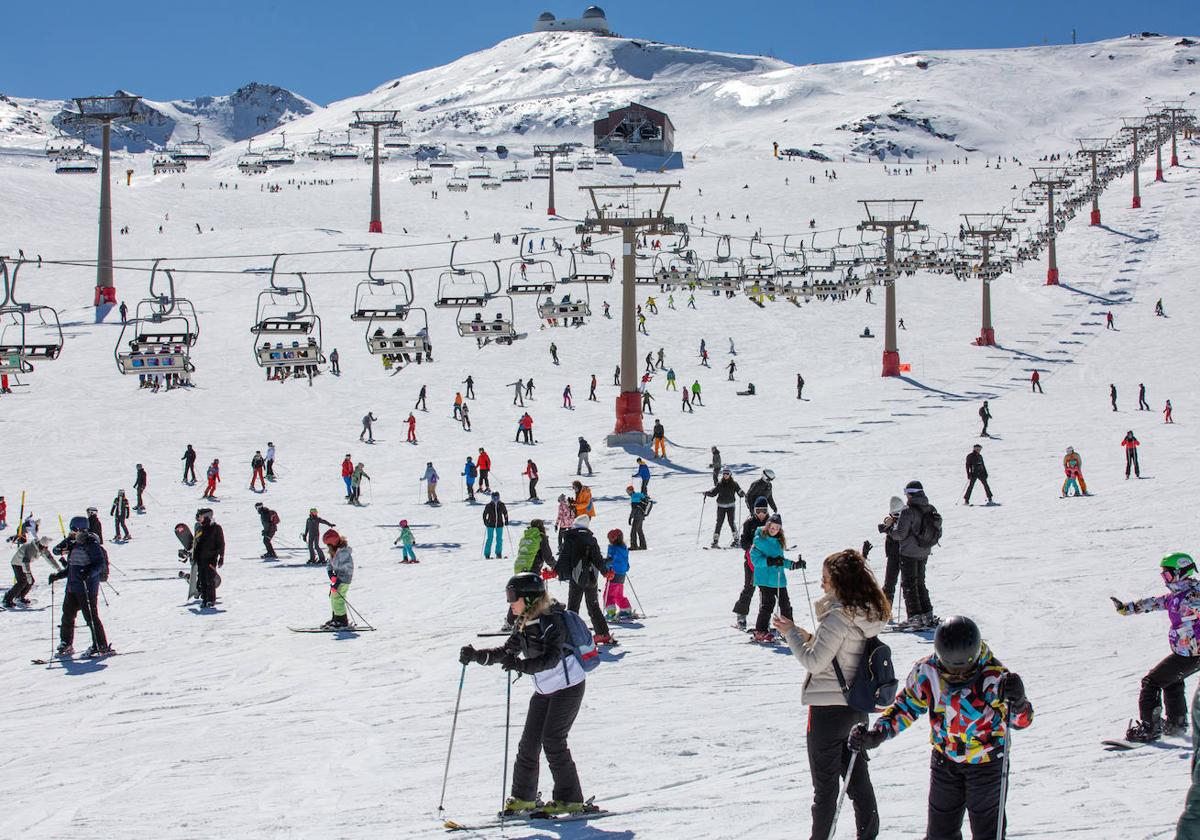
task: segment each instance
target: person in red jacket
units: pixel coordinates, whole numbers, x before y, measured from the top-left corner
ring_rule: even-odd
[[[478,451],[478,457],[476,461],[476,466],[478,470],[478,489],[482,492],[491,492],[490,481],[488,477],[491,469],[491,462],[490,457],[484,448],[480,447]]]
[[[349,453],[347,452],[341,465],[341,475],[346,487],[346,499],[350,499],[352,495],[352,476],[354,469],[354,465]]]
[[[212,500],[215,498],[215,489],[220,480],[219,467],[219,459],[214,459],[207,470],[206,474],[207,482],[205,491],[202,498]]]
[[[410,412],[410,413],[406,421],[408,427],[407,434],[407,442],[410,442],[414,444],[418,443],[415,431],[416,420],[414,415]]]
[[[529,486],[529,495],[528,500],[535,501],[539,499],[536,492],[536,488],[538,480],[538,467],[532,459],[527,459],[527,466],[525,471],[521,474],[528,478]]]
[[[0,529],[3,529],[7,527],[7,523],[6,519],[7,513],[7,505],[4,497],[0,495]]]
[[[1140,467],[1138,461],[1137,447],[1140,445],[1131,429],[1123,439],[1121,444],[1124,448],[1126,457],[1125,476],[1127,480],[1130,476],[1131,468],[1136,477],[1140,478]]]
[[[1031,392],[1044,393],[1040,384],[1040,373],[1035,368],[1031,375]]]

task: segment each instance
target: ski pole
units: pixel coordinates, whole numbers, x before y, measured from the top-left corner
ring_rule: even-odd
[[[425,480],[422,479],[418,479],[418,495],[417,504],[421,504],[421,486]]]
[[[51,590],[50,627],[50,653],[47,662],[47,669],[49,669],[54,658],[55,645],[54,644],[54,625],[55,603],[55,590],[54,586],[56,581],[51,580]]]
[[[442,789],[438,807],[439,814],[444,811],[444,801],[448,780],[448,776],[458,717],[465,678],[467,663],[462,663],[461,671],[452,720],[452,725],[444,772]]]
[[[708,498],[707,494],[702,494],[702,508],[698,524],[696,539],[696,545],[699,546],[700,542],[700,536],[703,525],[703,514],[706,504]]]
[[[817,624],[812,606],[811,597],[809,591],[809,586],[806,573],[806,567],[802,566],[801,568],[802,576],[806,593],[806,600],[807,600],[810,613],[810,618],[815,632]]]
[[[109,587],[110,590],[114,592],[114,595],[119,596],[122,594],[107,581],[102,581],[102,584]],[[106,601],[106,607],[107,605],[107,599]]]
[[[507,794],[507,784],[509,745],[509,737],[511,714],[511,691],[513,679],[511,671],[507,671],[506,708],[505,731],[504,759],[503,764],[502,787],[501,814],[503,814],[504,806]]]
[[[376,630],[355,607],[342,595],[342,599],[347,608],[358,618],[367,629]]]
[[[646,613],[636,593],[636,591],[632,584],[630,576],[626,573],[626,583],[629,585],[631,593],[638,605],[638,609],[640,614],[645,617]]]
[[[1009,762],[1011,743],[1011,710],[1007,704],[1004,718],[1005,726],[1005,746],[1002,761],[996,840],[1003,840],[1006,817],[1006,801],[1008,785]]]
[[[851,755],[846,774],[846,778],[839,795],[835,809],[829,833],[826,840],[833,840],[836,830],[837,824],[859,754],[858,751],[853,751]]]

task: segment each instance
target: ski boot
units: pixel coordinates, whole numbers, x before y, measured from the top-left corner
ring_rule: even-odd
[[[925,629],[925,614],[910,615],[906,620],[898,623],[894,629],[899,632],[915,632]]]
[[[56,650],[56,656],[63,657],[71,657],[74,653],[73,645],[63,642],[65,643],[60,643]]]
[[[740,548],[740,540],[738,537],[734,537],[729,544],[729,548]]]
[[[616,617],[617,621],[632,621],[641,618],[637,613],[630,609],[623,609],[618,611]]]
[[[747,629],[747,616],[742,614],[737,614],[736,619],[736,623],[735,625],[739,630],[744,631]]]
[[[718,542],[718,538],[714,537],[710,546],[711,549],[717,549],[719,546]]]
[[[499,813],[499,817],[525,816],[543,807],[541,803],[531,800],[521,800],[510,796],[507,799],[503,808]]]
[[[611,634],[596,634],[594,637],[594,642],[597,646],[604,645],[616,646],[618,644]]]
[[[554,817],[569,816],[582,813],[591,810],[598,810],[597,807],[584,802],[566,802],[558,800],[553,800],[540,809],[540,813],[548,817]]]
[[[753,634],[753,641],[762,644],[770,644],[774,642],[774,634],[770,631],[759,631],[755,630]]]
[[[1176,718],[1164,718],[1161,722],[1161,731],[1164,736],[1186,736],[1188,733],[1188,720],[1186,715]]]
[[[618,616],[618,610],[614,607],[608,607],[605,611],[605,615],[606,619],[610,622],[617,620]]]
[[[97,658],[105,656],[112,655],[114,652],[110,644],[102,647],[92,644],[83,655],[83,658],[88,659]]]
[[[1159,740],[1162,734],[1161,722],[1156,718],[1152,721],[1131,721],[1125,736],[1127,741],[1142,743],[1150,743]]]

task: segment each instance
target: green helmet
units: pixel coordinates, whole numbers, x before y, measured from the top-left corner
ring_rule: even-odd
[[[1196,567],[1194,560],[1189,554],[1181,552],[1175,552],[1163,557],[1160,566],[1162,570],[1171,572],[1175,579],[1192,576],[1195,573]]]

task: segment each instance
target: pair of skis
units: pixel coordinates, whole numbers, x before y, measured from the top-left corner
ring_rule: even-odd
[[[523,825],[552,827],[559,824],[592,820],[616,815],[618,812],[600,808],[590,798],[585,805],[584,810],[578,813],[557,815],[541,811],[535,811],[524,814],[505,815],[499,814],[493,820],[472,824],[465,824],[449,819],[444,821],[444,828],[449,831],[469,831],[496,828],[512,825]]]

